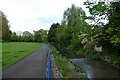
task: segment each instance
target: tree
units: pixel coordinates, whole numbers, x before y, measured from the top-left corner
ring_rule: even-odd
[[[46,42],[47,36],[47,30],[39,29],[41,30],[35,31],[34,32],[34,41],[37,42],[45,42],[42,40],[45,40]]]
[[[16,33],[17,32],[12,32],[11,37],[11,39],[9,40],[14,41],[18,41],[18,37]]]
[[[103,35],[104,33],[103,37],[103,41],[107,42],[108,43],[107,47],[105,44],[102,45],[104,48],[105,49],[111,54],[113,54],[120,55],[119,53],[120,51],[120,14],[119,10],[120,6],[120,0],[119,2],[115,2],[111,3],[111,12],[109,14],[111,15],[107,17],[109,17],[109,21],[108,24],[105,25],[103,31]],[[109,48],[110,49],[107,48],[108,46]]]
[[[17,38],[18,43],[19,42],[23,42],[23,36],[22,38],[23,32],[22,31],[18,31],[16,32]]]
[[[2,40],[2,14],[3,14],[0,10],[0,40]]]
[[[69,39],[67,41],[71,43],[68,43],[72,45],[70,45],[71,47],[71,49],[76,50],[77,50],[81,47],[84,47],[80,45],[82,45],[81,41],[83,40],[78,36],[81,36],[83,34],[87,34],[88,33],[89,35],[90,31],[90,28],[92,27],[88,26],[89,25],[85,22],[86,16],[86,15],[83,9],[79,7],[77,7],[74,5],[72,5],[70,9],[69,7],[64,13],[63,21],[63,25],[67,25],[65,26],[69,28],[66,28],[70,31],[68,32],[69,36]]]
[[[9,28],[8,21],[5,15],[1,10],[0,13],[0,20],[3,20],[1,21],[0,22],[0,24],[2,24],[2,26],[0,26],[1,29],[2,27],[2,40],[10,40],[11,34],[11,32]]]
[[[56,34],[57,28],[61,25],[58,23],[53,23],[50,28],[50,29],[48,33],[48,42],[52,43],[53,45],[53,42],[55,46],[56,42]]]
[[[42,35],[42,42],[48,42],[48,31],[47,30],[43,30]]]
[[[26,42],[30,42],[33,41],[33,36],[30,32],[26,31],[24,31],[22,35],[22,40]]]
[[[96,38],[96,42],[97,44],[95,45],[102,46],[103,48],[103,52],[106,54],[115,54],[119,55],[120,49],[120,26],[119,28],[120,24],[120,14],[119,16],[120,12],[119,10],[120,6],[120,1],[118,2],[113,2],[107,1],[107,3],[105,2],[99,2],[96,4],[90,2],[86,2],[85,5],[87,5],[87,8],[89,8],[89,11],[91,15],[89,18],[89,19],[93,20],[96,24],[93,25],[96,26],[102,23],[102,25],[99,26],[100,29],[98,30],[101,30],[101,35],[98,35],[100,36]],[[103,22],[99,22],[103,20],[102,19],[106,19],[109,21],[107,22],[109,23],[105,24]]]
[[[43,35],[42,38],[42,42],[47,42],[48,40],[48,36],[47,35]]]
[[[84,43],[82,43],[83,39],[85,41],[85,39],[84,38],[86,37],[88,37],[90,34],[91,33],[90,28],[91,28],[85,21],[86,17],[85,13],[83,9],[79,7],[77,7],[74,5],[72,5],[70,9],[69,7],[68,9],[64,11],[62,23],[61,21],[61,25],[56,24],[52,24],[51,28],[50,29],[48,38],[49,42],[51,42],[56,48],[57,46],[57,50],[59,50],[63,55],[70,56],[74,51],[78,51],[80,49],[78,48],[83,48]],[[86,34],[86,36],[82,37],[80,37],[84,34]],[[77,55],[76,53],[73,55]],[[73,52],[71,52],[72,50]]]

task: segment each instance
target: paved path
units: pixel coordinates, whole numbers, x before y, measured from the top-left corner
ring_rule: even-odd
[[[46,72],[47,59],[47,55],[49,48],[49,47],[45,45],[43,46],[38,50],[29,56],[21,60],[4,71],[3,72],[2,76],[4,77],[2,78],[45,78]]]

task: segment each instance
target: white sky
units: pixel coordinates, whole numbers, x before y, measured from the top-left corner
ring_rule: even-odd
[[[83,1],[87,1],[85,0],[0,0],[0,10],[4,12],[5,16],[6,15],[8,20],[11,25],[10,29],[13,31],[28,31],[32,32],[34,30],[45,29],[49,30],[50,27],[52,23],[60,22],[58,23],[60,23],[63,17],[63,13],[69,6],[70,8],[72,4],[76,4],[74,5],[81,7],[87,11],[83,5]]]

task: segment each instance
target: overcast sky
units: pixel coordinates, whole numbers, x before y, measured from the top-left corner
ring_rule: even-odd
[[[45,29],[49,30],[50,27],[52,23],[60,22],[58,23],[60,23],[63,17],[63,13],[69,6],[70,8],[72,4],[76,4],[74,5],[81,7],[87,11],[83,5],[83,1],[86,1],[84,0],[0,0],[0,10],[3,11],[9,21],[9,22],[11,25],[10,29],[13,31],[28,31],[32,32],[34,30]]]

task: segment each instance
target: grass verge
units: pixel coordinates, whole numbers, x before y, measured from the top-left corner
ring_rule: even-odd
[[[43,45],[36,43],[19,42],[5,42],[7,43],[2,43],[2,70],[4,70],[11,65],[15,63],[23,58],[27,56],[33,52],[35,51]]]
[[[86,78],[86,74],[81,71],[78,71],[78,68],[69,62],[66,58],[67,57],[64,57],[57,53],[57,51],[53,46],[51,49],[51,55],[52,53],[55,59],[55,61],[60,72],[63,76],[65,78]]]
[[[2,43],[0,41],[0,73],[2,70]]]

